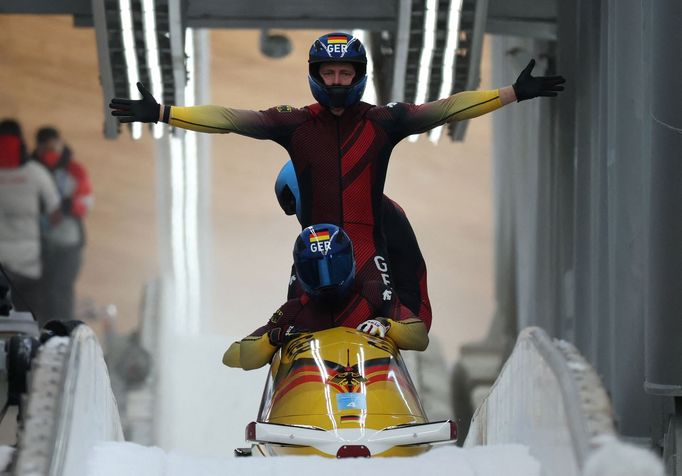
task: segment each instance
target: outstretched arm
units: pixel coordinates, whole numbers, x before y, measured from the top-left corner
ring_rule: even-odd
[[[474,118],[493,111],[515,101],[519,102],[541,96],[546,97],[556,96],[563,89],[564,78],[560,76],[545,76],[533,77],[531,73],[536,61],[532,59],[521,73],[514,84],[494,90],[464,91],[443,99],[419,105],[405,105],[406,109],[402,113],[403,136],[425,132],[433,128],[446,123]]]
[[[261,111],[243,110],[212,105],[183,107],[161,105],[161,120],[173,126],[198,132],[211,133],[236,133],[254,138],[265,139],[273,138],[274,126],[267,115]]]
[[[306,113],[299,109],[294,113],[292,107],[278,107],[263,111],[243,110],[212,105],[183,107],[164,105],[160,105],[142,83],[137,82],[137,87],[142,97],[138,100],[123,98],[113,98],[109,105],[112,115],[118,118],[121,123],[140,122],[164,122],[170,125],[197,132],[214,133],[227,133],[232,132],[259,139],[275,139],[286,134],[306,117]]]

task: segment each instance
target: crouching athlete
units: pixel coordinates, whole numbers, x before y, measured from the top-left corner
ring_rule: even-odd
[[[444,124],[473,118],[491,112],[515,101],[521,101],[541,96],[555,96],[563,89],[561,76],[532,77],[533,61],[523,70],[513,85],[486,91],[465,91],[422,105],[393,102],[382,107],[360,101],[367,82],[367,60],[365,48],[357,38],[345,33],[337,32],[321,36],[310,47],[308,61],[308,81],[316,103],[300,108],[283,105],[261,111],[247,110],[209,105],[184,107],[160,105],[142,84],[137,83],[143,99],[113,98],[109,106],[121,122],[164,122],[176,127],[210,133],[235,133],[256,139],[271,140],[285,148],[293,163],[300,188],[301,220],[303,227],[318,223],[332,223],[343,228],[353,242],[356,265],[356,280],[363,282],[381,280],[391,283],[391,272],[386,266],[381,209],[385,178],[393,148],[406,137],[425,132]],[[274,71],[272,88],[281,86]]]
[[[396,309],[401,305],[392,288],[381,281],[360,281],[355,279],[355,262],[351,240],[341,228],[331,224],[322,224],[306,227],[296,239],[293,255],[297,279],[304,292],[299,296],[289,300],[276,311],[267,323],[240,341],[232,344],[223,356],[223,364],[248,370],[261,367],[270,362],[276,351],[292,336],[302,332],[313,332],[340,326],[354,328],[374,336],[392,339],[401,350],[424,350],[428,344],[428,331],[423,321],[406,310]],[[393,318],[385,316],[402,316]]]
[[[414,232],[404,211],[400,206],[383,194],[381,212],[384,238],[386,243],[387,259],[393,278],[392,286],[395,291],[402,306],[397,306],[397,310],[419,317],[429,331],[432,320],[432,311],[427,289],[427,272],[425,263]],[[301,223],[300,194],[293,163],[289,160],[283,167],[277,177],[275,184],[275,193],[279,204],[286,215],[295,215]],[[296,277],[295,269],[292,265],[287,298],[293,299],[301,295],[303,291]]]

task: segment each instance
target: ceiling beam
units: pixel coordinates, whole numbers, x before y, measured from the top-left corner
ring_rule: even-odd
[[[393,75],[391,97],[391,101],[405,101],[405,77],[407,70],[407,63],[411,24],[412,0],[400,0],[397,29],[395,34],[394,61]]]
[[[205,0],[188,0],[187,25],[193,27],[215,28],[260,28],[351,29],[360,29],[377,31],[386,29],[393,30],[398,13],[398,0],[346,0],[342,2],[335,0],[317,0],[313,2],[306,0],[260,0],[255,2],[251,0],[233,0],[227,1]]]
[[[462,52],[458,57],[455,65],[454,92],[456,92],[479,89],[480,81],[480,68],[482,53],[483,38],[485,31],[485,27],[488,15],[489,0],[479,0],[475,2],[475,7],[473,21],[466,29],[463,24],[464,16],[460,19],[460,34],[466,33],[469,41],[466,49],[466,53]],[[449,124],[449,134],[453,141],[463,141],[469,120],[453,122]],[[463,73],[461,77],[457,72],[462,71]]]
[[[516,18],[488,17],[486,27],[486,33],[511,36],[528,37],[547,40],[557,40],[557,24],[553,21],[529,20]]]
[[[0,3],[0,14],[12,13],[13,14],[22,14],[26,13],[35,14],[68,14],[85,15],[92,16],[92,9],[90,0],[62,0],[58,1],[54,0],[2,0]]]
[[[113,139],[117,137],[119,132],[119,127],[118,122],[109,112],[108,104],[109,100],[115,96],[115,89],[111,62],[110,57],[109,36],[109,32],[107,24],[105,4],[105,0],[92,0],[92,9],[96,38],[98,57],[98,62],[100,82],[102,87],[102,101],[104,116],[103,132],[106,138]]]

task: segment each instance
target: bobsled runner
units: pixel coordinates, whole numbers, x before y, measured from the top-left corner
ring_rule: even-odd
[[[418,395],[396,346],[391,340],[374,337],[351,328],[338,327],[312,333],[302,333],[295,336],[275,354],[268,374],[257,421],[249,423],[246,428],[246,440],[253,444],[250,448],[237,450],[236,455],[317,455],[331,457],[409,456],[427,451],[436,443],[456,441],[456,424],[450,420],[434,422],[428,421]]]

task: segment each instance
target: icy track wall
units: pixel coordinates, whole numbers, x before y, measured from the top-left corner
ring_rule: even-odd
[[[552,341],[542,329],[532,327],[524,330],[520,335],[513,351],[489,394],[474,414],[465,447],[480,445],[519,443],[529,446],[531,455],[540,461],[547,474],[562,476],[576,476],[582,474],[582,469],[599,436],[614,435],[612,414],[609,400],[596,373],[572,345],[562,341]]]
[[[50,476],[81,476],[86,474],[86,461],[92,446],[104,441],[123,441],[123,436],[117,406],[111,390],[108,371],[104,361],[101,348],[93,331],[84,324],[75,329],[69,338],[53,337],[42,346],[32,365],[29,397],[26,407],[25,426],[20,438],[13,475]]]

